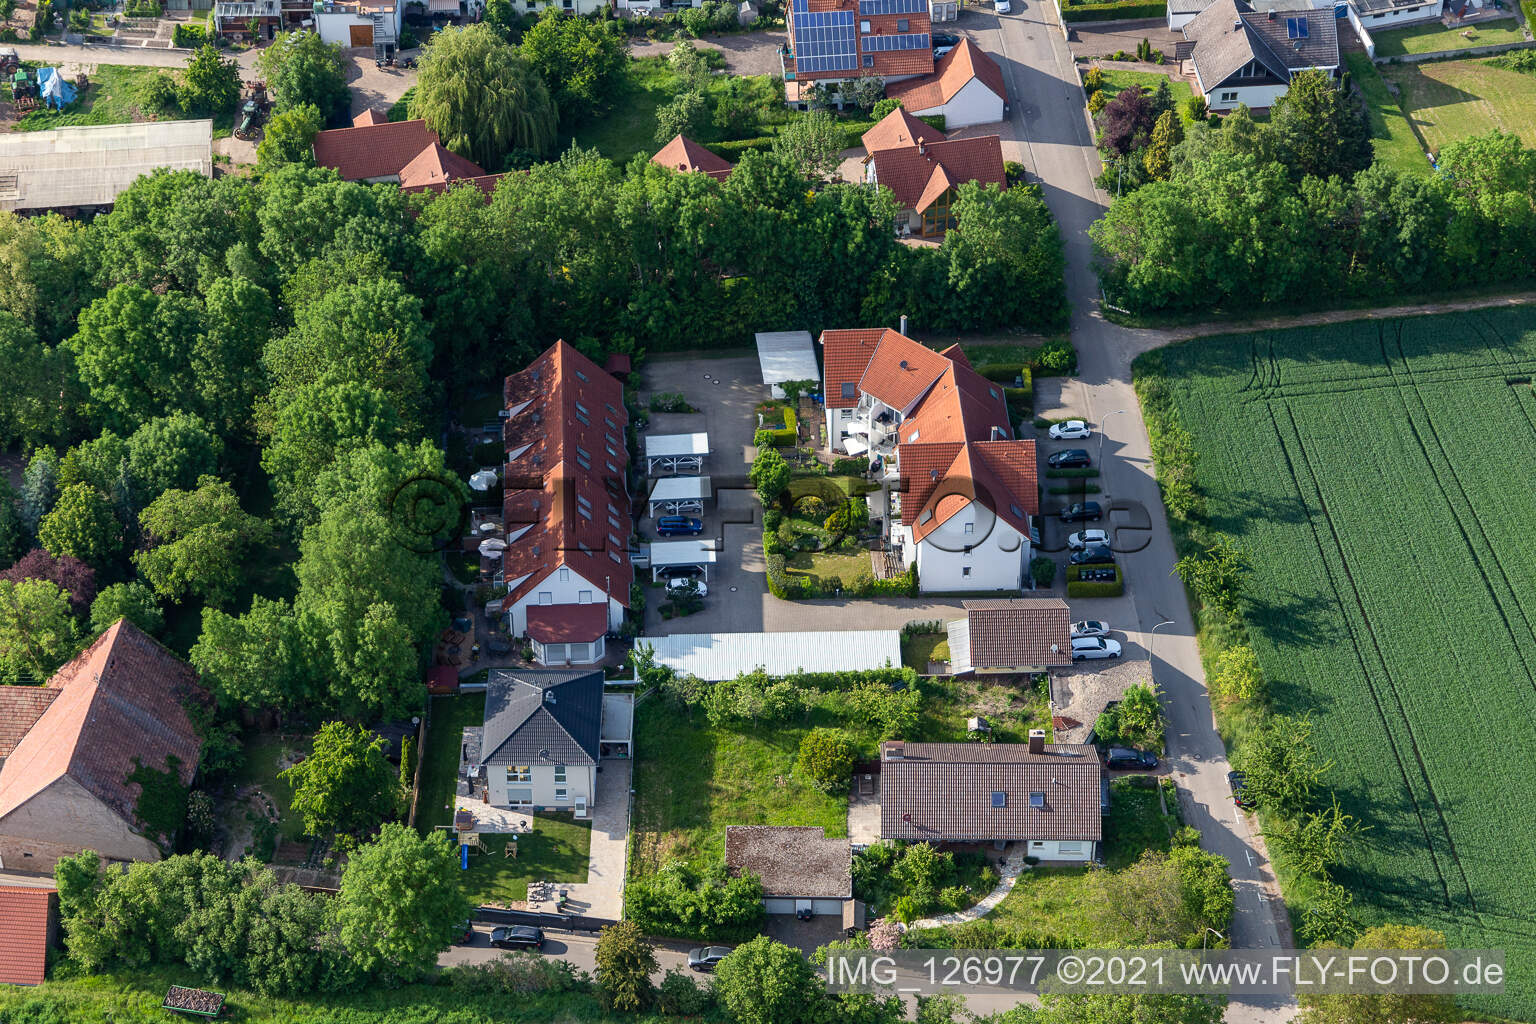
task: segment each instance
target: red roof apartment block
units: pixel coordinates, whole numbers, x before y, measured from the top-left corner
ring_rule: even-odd
[[[352,127],[318,132],[312,149],[318,165],[336,169],[344,180],[353,181],[398,183],[403,191],[440,190],[450,182],[467,180],[490,192],[501,175],[489,174],[477,165],[445,148],[422,119],[389,123],[370,110],[355,118]]]
[[[845,80],[868,74],[891,80],[932,73],[934,67],[931,38],[931,20],[927,0],[792,0],[788,21],[790,52],[782,57],[785,82],[825,79]]]
[[[724,181],[734,169],[733,165],[695,141],[679,133],[651,158],[651,162],[684,173],[695,172],[704,174],[718,181]]]
[[[46,956],[50,938],[55,890],[47,887],[0,885],[0,984],[39,985],[45,980]]]

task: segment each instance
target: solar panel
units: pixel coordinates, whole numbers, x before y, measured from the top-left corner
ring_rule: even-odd
[[[793,35],[797,71],[820,72],[853,70],[857,63],[853,11],[812,12],[803,9],[805,0],[794,0]]]
[[[864,15],[905,14],[927,13],[928,9],[927,0],[859,0],[859,14]]]
[[[905,34],[874,36],[866,37],[863,42],[863,47],[866,52],[876,52],[931,49],[930,35],[926,33]]]
[[[1303,17],[1286,18],[1288,39],[1305,39],[1309,37],[1309,27],[1307,19]]]

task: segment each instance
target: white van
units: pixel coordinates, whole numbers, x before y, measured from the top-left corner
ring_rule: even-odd
[[[995,0],[995,11],[999,14],[1006,14],[1011,13],[1011,4],[1010,0]]]

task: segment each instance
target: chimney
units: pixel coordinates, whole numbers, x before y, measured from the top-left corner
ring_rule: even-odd
[[[926,152],[926,147],[925,140],[920,138],[917,147],[920,155],[924,155]]]
[[[1045,733],[1043,729],[1031,729],[1028,734],[1028,753],[1036,755],[1043,755],[1045,752]]]
[[[1233,27],[1233,31],[1240,31],[1242,28],[1242,22],[1240,18],[1234,20]]]
[[[1276,19],[1276,15],[1274,10],[1269,10],[1267,13],[1267,20],[1273,23]]]
[[[904,746],[903,741],[891,741],[886,744],[885,751],[886,760],[898,760],[903,758]]]
[[[900,316],[899,327],[899,333],[906,336],[908,328],[908,319],[907,315],[903,314]]]

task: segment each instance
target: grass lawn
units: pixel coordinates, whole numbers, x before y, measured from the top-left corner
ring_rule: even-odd
[[[445,553],[448,566],[452,574],[460,583],[473,584],[479,580],[480,558],[478,552],[467,552],[451,550]]]
[[[1507,468],[1536,462],[1536,313],[1530,307],[1207,338],[1149,353],[1136,366],[1139,387],[1161,386],[1198,452],[1196,483],[1206,499],[1211,533],[1230,538],[1248,559],[1245,617],[1276,710],[1309,715],[1320,758],[1333,765],[1322,783],[1370,832],[1349,847],[1332,877],[1352,893],[1363,924],[1408,921],[1441,931],[1454,948],[1505,947],[1509,974],[1505,994],[1464,997],[1466,1016],[1536,1018],[1536,900],[1523,851],[1536,846],[1536,823],[1512,809],[1533,791],[1527,766],[1536,755],[1536,552],[1527,540],[1536,505],[1527,489],[1511,489]]]
[[[1111,99],[1121,91],[1134,85],[1143,87],[1149,92],[1155,92],[1160,81],[1168,81],[1176,107],[1182,112],[1182,104],[1193,95],[1191,87],[1186,81],[1172,80],[1165,74],[1158,72],[1143,72],[1118,69],[1103,68],[1104,82],[1102,89],[1106,95],[1106,99]],[[997,361],[989,354],[988,360]]]
[[[421,790],[418,805],[417,828],[424,833],[429,833],[435,825],[451,824],[453,798],[461,748],[461,737],[463,727],[482,724],[484,719],[484,693],[470,693],[451,696],[433,696],[425,742],[426,758],[422,768]]]
[[[70,126],[117,124],[156,119],[141,109],[143,90],[152,77],[168,69],[111,65],[102,65],[89,75],[89,87],[61,112],[40,108],[23,115],[15,125],[17,131],[34,131]],[[233,114],[214,119],[215,133],[228,133],[233,124]]]
[[[280,840],[298,841],[304,834],[302,822],[291,810],[292,788],[277,774],[282,770],[284,755],[297,751],[307,754],[311,746],[311,738],[303,735],[286,735],[271,733],[247,733],[244,744],[245,762],[233,781],[237,787],[256,785],[275,803],[279,814],[278,833]]]
[[[533,833],[517,837],[518,856],[511,858],[504,856],[504,847],[512,841],[510,836],[482,836],[485,853],[470,854],[468,871],[460,872],[461,888],[474,905],[501,905],[526,900],[529,881],[586,882],[590,836],[590,821],[575,821],[570,814],[542,814],[535,817]]]
[[[828,552],[797,552],[786,557],[786,575],[812,576],[824,579],[836,577],[848,585],[861,574],[873,572],[870,554],[866,549],[851,554]]]
[[[902,659],[903,664],[922,674],[927,674],[929,661],[948,661],[950,654],[946,633],[918,633],[903,637],[901,641]]]
[[[1512,16],[1507,19],[1470,25],[1462,28],[1447,28],[1437,20],[1405,28],[1371,33],[1376,45],[1376,56],[1381,58],[1464,49],[1524,41],[1524,35],[1517,20]]]
[[[1536,145],[1536,76],[1491,65],[1485,58],[1384,66],[1381,71],[1387,81],[1397,86],[1403,111],[1418,130],[1426,147],[1437,155],[1445,144],[1498,128],[1519,136],[1527,146]]]
[[[1390,93],[1376,66],[1363,52],[1346,52],[1344,56],[1353,79],[1359,86],[1366,101],[1370,123],[1373,148],[1376,160],[1402,172],[1428,173],[1429,167],[1423,148],[1397,101]]]
[[[991,726],[994,742],[1026,742],[1030,729],[1045,729],[1048,743],[1053,736],[1047,696],[1043,688],[1025,684],[1002,683],[970,679],[927,679],[921,684],[925,697],[920,714],[919,739],[926,742],[962,742],[967,740],[966,721],[971,716],[984,717]]]

